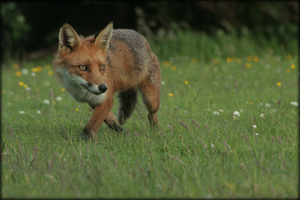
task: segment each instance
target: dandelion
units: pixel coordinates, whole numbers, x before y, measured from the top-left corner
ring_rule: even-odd
[[[26,84],[24,84],[23,87],[26,88],[29,86]]]
[[[169,93],[168,95],[169,97],[173,97],[175,95],[173,93]]]
[[[22,82],[18,82],[19,86],[23,86],[25,84]]]
[[[176,66],[172,66],[171,69],[171,70],[175,71],[176,70]]]
[[[19,111],[19,114],[25,114],[25,111]]]
[[[291,72],[290,69],[287,69],[286,72],[289,73]]]
[[[14,65],[13,63],[13,69],[19,69],[19,65],[15,63]]]
[[[256,133],[255,133],[256,136],[260,134]]]
[[[47,68],[45,69],[51,69],[51,66],[49,65],[44,66]]]
[[[28,73],[30,72],[26,69],[22,69],[21,72],[22,73],[26,75],[30,74]]]
[[[258,62],[259,60],[260,59],[256,56],[254,56],[253,60],[254,58],[254,62]]]
[[[267,103],[265,105],[266,109],[267,108],[271,107],[271,105]]]
[[[293,63],[291,66],[292,69],[295,69],[295,65]]]
[[[41,111],[39,110],[38,109],[37,114],[41,114]]]
[[[163,65],[168,66],[170,66],[172,64],[168,61],[163,61]]]
[[[77,107],[75,110],[76,112],[80,110],[78,109]]]
[[[264,118],[264,114],[260,114],[260,116],[258,117]]]
[[[187,85],[189,83],[186,79],[184,83]]]
[[[225,111],[222,109],[218,110],[223,113]]]
[[[250,105],[253,105],[253,102],[249,102]]]
[[[161,85],[165,85],[165,82],[163,81],[161,81]]]
[[[62,101],[62,98],[59,96],[54,99],[57,101]]]
[[[255,125],[251,126],[254,128],[257,128],[257,126]]]
[[[253,59],[253,57],[251,56],[247,56],[247,60],[250,61],[254,60]]]
[[[287,56],[286,54],[286,59],[289,60],[293,57],[289,54]]]
[[[64,92],[66,90],[63,88],[61,88],[61,91]]]
[[[21,76],[21,72],[20,71],[16,71],[15,75],[19,77]]]
[[[298,106],[298,102],[291,102],[291,105],[296,106]]]
[[[241,116],[240,115],[240,112],[238,111],[234,111],[233,115],[237,117]]]
[[[42,70],[41,66],[37,66],[36,70],[38,71],[36,72],[40,72]]]
[[[48,71],[48,75],[52,76],[53,74],[53,72],[52,71]]]
[[[218,111],[214,111],[213,114],[214,115],[219,115],[219,112]]]
[[[238,58],[236,62],[238,63],[242,63],[242,59]]]
[[[233,60],[229,57],[226,58],[227,63],[229,63]]]
[[[216,58],[214,58],[213,61],[214,64],[216,64],[220,61]]]
[[[54,102],[53,100],[53,105],[56,104],[55,100]]]
[[[245,66],[246,68],[250,68],[251,66],[250,62],[249,64],[248,62]]]
[[[192,64],[195,64],[196,63],[196,59],[194,58],[191,59]]]
[[[46,104],[50,104],[50,101],[48,100],[44,100],[45,105]]]
[[[280,87],[282,85],[281,82],[277,82],[277,86]]]
[[[35,76],[36,75],[33,71],[31,74],[31,76]]]

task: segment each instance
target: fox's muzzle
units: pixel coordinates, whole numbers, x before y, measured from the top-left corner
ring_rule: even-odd
[[[107,86],[105,84],[101,84],[98,88],[101,93],[103,93],[107,90]]]

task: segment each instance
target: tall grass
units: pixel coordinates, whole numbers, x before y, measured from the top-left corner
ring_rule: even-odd
[[[10,64],[6,68],[2,67],[2,97],[1,101],[2,119],[2,136],[1,145],[2,167],[2,197],[9,198],[50,198],[99,197],[106,198],[137,197],[142,198],[159,197],[230,198],[261,198],[268,197],[293,198],[298,197],[299,146],[298,129],[298,106],[294,102],[298,102],[298,54],[296,46],[283,47],[275,37],[268,40],[253,40],[250,33],[228,35],[219,32],[212,36],[200,33],[179,30],[173,34],[167,34],[151,42],[151,47],[160,60],[162,80],[161,93],[161,105],[158,115],[160,125],[156,130],[152,130],[147,120],[147,114],[140,97],[137,109],[123,127],[126,132],[118,134],[104,125],[99,130],[96,138],[86,142],[79,139],[79,134],[91,116],[91,111],[87,105],[73,101],[51,73],[51,58],[25,63],[21,66]],[[291,43],[296,43],[297,38],[290,38]],[[240,116],[232,115],[236,111],[240,112]],[[117,105],[112,109],[115,114]],[[16,76],[18,70],[22,76]],[[27,75],[23,69],[30,71]],[[34,70],[35,76],[30,75]]]

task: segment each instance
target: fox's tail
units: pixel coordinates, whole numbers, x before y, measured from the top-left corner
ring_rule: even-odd
[[[129,118],[132,113],[133,109],[134,109],[137,102],[137,89],[135,88],[130,88],[130,89],[123,91],[119,92],[118,95],[119,102],[120,104],[119,109],[117,114],[118,118],[118,123],[119,121],[120,125],[124,124],[127,119]]]

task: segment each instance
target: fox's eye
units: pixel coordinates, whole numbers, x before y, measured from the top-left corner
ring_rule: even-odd
[[[87,70],[87,67],[85,65],[81,65],[79,66],[78,66],[80,70],[85,71]]]
[[[105,65],[101,65],[100,68],[101,71],[105,69]]]

